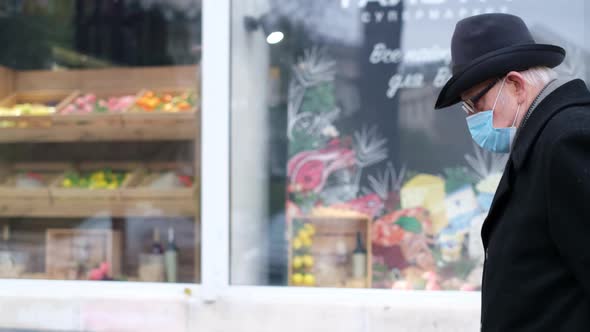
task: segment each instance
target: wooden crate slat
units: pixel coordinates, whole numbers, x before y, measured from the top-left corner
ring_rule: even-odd
[[[38,90],[24,91],[17,91],[0,100],[0,106],[5,107],[12,107],[17,104],[28,103],[33,103],[44,104],[50,101],[56,102],[55,109],[59,110],[76,97],[79,92],[78,90],[73,90],[43,89]]]
[[[199,134],[198,117],[194,114],[179,113],[167,114],[158,113],[156,114],[100,114],[78,115],[33,116],[19,117],[0,117],[0,121],[4,120],[18,122],[22,121],[39,123],[38,128],[0,128],[0,142],[63,142],[108,141],[183,140],[193,140]]]
[[[29,71],[19,71],[14,80],[14,90],[34,90],[43,89],[50,86],[56,89],[94,90],[115,89],[153,89],[165,86],[188,86],[193,87],[199,91],[199,81],[200,69],[196,64],[186,66],[175,66],[128,68],[123,67],[104,69],[93,69],[58,71],[33,70]]]
[[[198,200],[193,196],[192,199],[179,201],[155,199],[129,200],[110,201],[101,199],[72,201],[63,200],[57,201],[50,201],[49,199],[39,200],[0,200],[0,217],[19,217],[42,218],[69,218],[108,217],[195,217],[198,209]]]

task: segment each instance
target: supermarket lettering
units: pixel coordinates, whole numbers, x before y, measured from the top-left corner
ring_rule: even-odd
[[[373,3],[377,3],[383,7],[391,7],[396,6],[402,1],[400,0],[356,0],[358,1],[350,0],[341,0],[341,7],[344,9],[350,8],[352,3],[356,2],[356,7],[359,8],[364,8],[368,5],[366,4],[373,2]],[[442,0],[445,1],[447,0]]]
[[[350,7],[352,3],[356,2],[356,8],[365,8],[370,2],[377,3],[383,7],[392,7],[396,6],[400,4],[401,0],[356,0],[358,1],[350,0],[342,0],[340,1],[342,9],[346,9]],[[440,5],[445,4],[448,0],[410,0],[409,3],[411,5],[416,5],[420,4],[427,5]]]
[[[394,7],[399,5],[403,1],[399,0],[340,0],[340,5],[342,9],[356,8],[361,9],[365,9],[370,3],[374,3],[379,5],[382,7]],[[445,5],[450,1],[447,0],[409,0],[407,4],[410,7],[421,6],[421,5],[433,7]],[[454,0],[461,5],[465,5],[470,1],[466,0]],[[508,3],[514,1],[512,0],[497,0],[493,2],[501,3],[499,2]],[[485,0],[480,0],[478,1],[472,1],[476,3],[479,2],[480,4],[486,2]]]
[[[365,10],[360,12],[359,17],[363,24],[376,23],[385,23],[403,21],[425,21],[423,20],[438,21],[442,20],[451,21],[455,21],[469,16],[495,12],[508,13],[510,9],[506,6],[490,7],[480,7],[470,8],[462,7],[458,9],[441,9],[433,8],[427,9],[405,10],[401,11],[399,8],[374,11]]]
[[[403,21],[421,21],[425,20],[436,21],[442,20],[455,21],[468,16],[486,13],[498,12],[505,13],[509,12],[508,4],[514,0],[497,0],[488,2],[482,1],[454,0],[459,3],[457,7],[451,7],[448,0],[410,0],[402,9],[401,0],[340,0],[340,5],[343,10],[360,10],[359,17],[363,24],[376,23],[383,23]],[[370,9],[367,7],[371,3],[378,5]]]

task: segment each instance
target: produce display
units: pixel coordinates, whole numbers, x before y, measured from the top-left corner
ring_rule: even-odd
[[[200,100],[193,70],[182,67],[164,67],[90,69],[71,71],[40,70],[23,72],[9,68],[2,68],[0,104],[0,142],[5,148],[3,162],[0,166],[0,196],[3,206],[0,216],[0,278],[80,280],[155,281],[179,282],[198,281],[200,276],[194,251],[179,241],[177,248],[174,244],[174,236],[162,240],[162,249],[157,261],[142,262],[142,235],[133,231],[134,248],[129,248],[120,240],[129,238],[128,229],[112,224],[86,226],[88,221],[98,218],[154,220],[158,227],[180,226],[183,236],[198,237],[197,231],[190,224],[182,225],[176,221],[193,219],[198,216],[198,192],[193,189],[197,180],[193,171],[199,160],[191,153],[183,153],[189,144],[199,144],[197,130],[201,120],[194,112]],[[38,222],[23,226],[34,233],[29,245],[23,242],[21,223],[30,219]],[[4,228],[13,226],[18,233],[12,239]],[[192,86],[176,84],[192,81]],[[127,256],[137,258],[128,261]]]
[[[160,93],[152,91],[146,91],[138,97],[134,95],[115,96],[102,98],[92,93],[87,93],[76,98],[70,103],[61,109],[57,111],[55,102],[49,102],[45,104],[33,103],[25,103],[17,104],[11,107],[0,107],[0,116],[45,116],[55,114],[59,114],[63,115],[74,114],[111,113],[122,113],[130,110],[136,112],[157,112],[174,113],[191,111],[197,103],[197,94],[193,91]],[[21,126],[12,121],[0,121],[0,127],[10,127]],[[25,124],[20,127],[27,127]]]
[[[34,103],[24,103],[20,104],[17,104],[11,107],[0,107],[0,116],[39,116],[50,115],[55,113],[55,107],[51,105],[38,104]]]
[[[54,114],[56,112],[55,107],[50,105],[36,104],[25,103],[27,104],[17,104],[11,107],[0,107],[0,116],[5,117],[33,116],[46,116]],[[16,127],[21,128],[27,128],[34,125],[28,121],[0,120],[0,128],[12,128]],[[41,124],[37,124],[37,126],[48,126],[48,124],[42,123]]]
[[[306,286],[310,287],[316,285],[316,279],[312,271],[314,264],[314,258],[311,253],[311,249],[313,242],[313,237],[315,234],[315,226],[310,223],[305,223],[303,224],[297,224],[293,234],[295,235],[291,242],[293,255],[292,260],[292,271],[291,280],[293,285],[298,286]]]
[[[135,101],[136,97],[133,95],[128,95],[117,97],[99,98],[94,94],[86,94],[76,98],[72,103],[71,103],[58,112],[61,114],[78,114],[101,113],[118,113],[126,111]]]
[[[125,172],[116,172],[109,169],[104,169],[89,173],[67,172],[62,180],[61,185],[64,188],[76,188],[99,189],[116,189],[120,188],[125,180],[130,175]]]
[[[147,91],[140,96],[135,103],[134,111],[155,112],[168,112],[170,113],[191,111],[195,105],[197,97],[196,93],[188,91],[180,93],[159,93],[152,91]]]
[[[21,172],[16,175],[15,184],[16,188],[30,189],[37,188],[41,188],[46,186],[46,182],[44,176],[41,174],[33,172]]]
[[[169,171],[170,172],[159,173],[153,174],[147,177],[148,183],[143,184],[153,189],[165,189],[184,188],[188,188],[192,187],[193,183],[193,177],[186,175],[179,174],[175,172]]]

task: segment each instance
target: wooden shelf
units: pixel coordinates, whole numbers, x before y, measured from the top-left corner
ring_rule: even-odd
[[[72,218],[80,218],[104,216],[117,217],[195,217],[198,209],[198,200],[191,195],[178,199],[158,198],[154,192],[151,199],[136,199],[122,198],[114,200],[102,199],[90,199],[90,195],[81,199],[52,199],[4,200],[0,202],[0,217],[37,217],[51,218],[55,217]]]
[[[197,111],[184,113],[108,114],[35,116],[7,117],[0,117],[0,121],[11,121],[17,123],[25,123],[29,121],[33,123],[42,123],[43,127],[19,128],[0,128],[0,143],[33,142],[78,142],[101,141],[117,141],[194,140],[199,131]]]

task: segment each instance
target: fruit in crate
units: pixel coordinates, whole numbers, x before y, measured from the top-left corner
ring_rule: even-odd
[[[103,170],[95,171],[90,173],[82,174],[75,172],[70,172],[66,173],[62,181],[61,186],[64,188],[76,188],[99,189],[117,189],[121,187],[128,175],[126,172],[115,172],[109,169],[105,169]]]
[[[136,96],[130,95],[117,97],[99,98],[94,94],[86,94],[77,98],[71,103],[61,110],[59,114],[78,114],[101,113],[118,113],[123,112],[133,105]]]
[[[15,182],[15,186],[18,188],[40,188],[46,186],[42,175],[37,173],[31,172],[23,172],[16,175]]]
[[[303,267],[303,261],[302,257],[297,256],[293,258],[293,262],[292,263],[293,269],[299,269]]]
[[[149,187],[153,189],[165,189],[184,188],[188,188],[192,187],[193,183],[193,177],[186,175],[182,175],[171,171],[164,173],[156,174],[154,179],[149,183]]]
[[[308,287],[315,286],[316,282],[315,276],[312,274],[305,274],[303,277],[303,284],[306,286],[310,286]]]
[[[23,104],[17,104],[11,107],[0,107],[0,116],[41,116],[50,115],[55,113],[55,107],[39,104],[35,104],[25,103]]]
[[[304,228],[310,236],[316,235],[315,234],[316,230],[314,225],[310,223],[308,223],[304,225]]]
[[[309,268],[313,267],[314,263],[314,259],[313,256],[309,255],[306,255],[301,258],[302,259],[302,263],[304,267]]]
[[[299,273],[294,273],[292,276],[292,283],[297,286],[302,285],[304,282],[304,275],[303,275]]]
[[[190,92],[190,91],[179,93],[157,93],[153,91],[147,91],[138,98],[135,104],[136,104],[135,111],[155,112],[170,112],[170,113],[191,111],[196,104],[197,97],[195,92]]]
[[[294,250],[299,250],[301,249],[303,245],[300,239],[299,238],[295,238],[294,240],[293,238],[292,246]]]

